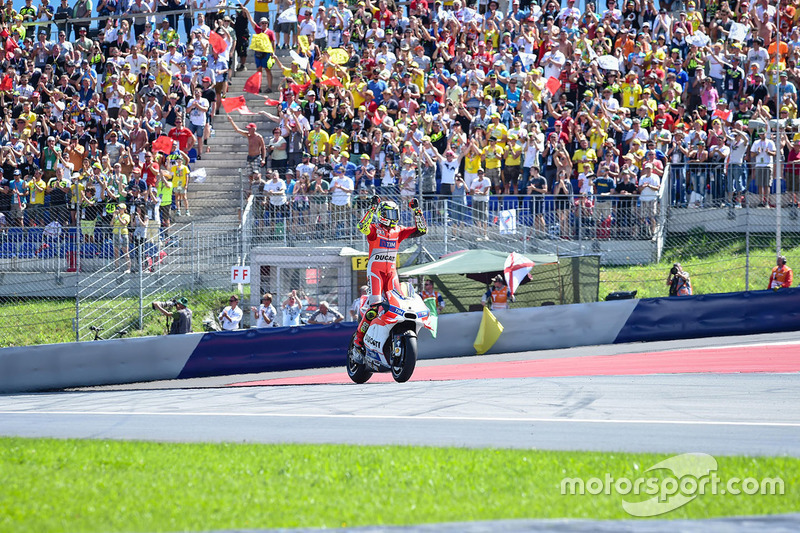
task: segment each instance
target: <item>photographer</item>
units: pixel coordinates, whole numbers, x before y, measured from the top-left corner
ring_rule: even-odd
[[[675,263],[669,273],[666,283],[669,287],[669,296],[688,296],[692,295],[692,290],[690,278],[688,273],[684,271],[679,263]]]
[[[184,297],[180,297],[167,302],[160,302],[156,301],[152,302],[152,307],[165,316],[172,319],[169,329],[169,335],[190,333],[192,330],[192,312],[187,306],[189,301]]]

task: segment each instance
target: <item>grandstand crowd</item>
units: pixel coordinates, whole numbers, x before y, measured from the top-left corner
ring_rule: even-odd
[[[224,12],[218,0],[202,0],[190,6],[179,1],[80,0],[54,7],[45,0],[29,0],[17,11],[10,0],[0,14],[6,55],[3,60],[0,207],[6,225],[80,224],[85,239],[97,238],[97,221],[117,235],[153,236],[188,209],[189,165],[206,153],[213,118],[223,105],[231,69],[245,70],[250,54],[265,79],[254,89],[265,97],[264,114],[278,125],[262,139],[254,123],[239,131],[248,136],[251,192],[266,194],[269,215],[286,216],[287,211],[314,214],[302,223],[317,225],[360,204],[368,195],[445,197],[458,206],[471,206],[478,224],[485,224],[490,198],[511,194],[526,200],[538,225],[548,209],[557,214],[562,236],[569,238],[575,217],[654,229],[658,193],[668,187],[674,206],[743,206],[749,190],[757,205],[770,206],[772,190],[795,192],[800,156],[800,136],[794,135],[800,45],[799,12],[792,3],[705,0],[698,2],[635,0],[595,2],[513,0],[503,7],[495,0],[396,3],[383,0],[324,0],[321,4],[259,1]],[[784,152],[784,183],[777,183],[771,165],[776,151]],[[785,128],[775,137],[776,116]],[[79,20],[91,16],[108,17],[97,22]],[[272,79],[275,64],[283,74]],[[293,55],[275,53],[289,47]]]

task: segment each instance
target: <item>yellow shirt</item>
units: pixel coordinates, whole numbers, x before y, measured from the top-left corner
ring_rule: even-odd
[[[130,215],[126,213],[116,216],[112,219],[113,235],[122,235],[120,236],[128,235],[129,233],[128,227],[130,223]]]
[[[496,169],[500,167],[501,162],[504,152],[503,148],[497,145],[493,148],[490,144],[482,150],[482,154],[484,158],[485,162],[485,169]]]
[[[349,151],[349,136],[344,133],[330,135],[328,143],[331,148],[338,146],[340,147],[342,151]]]
[[[353,97],[354,105],[354,109],[358,109],[359,105],[360,106],[364,104],[365,100],[359,93],[365,89],[367,85],[366,82],[362,82],[356,85],[352,83],[350,85],[350,91]]]
[[[632,84],[622,83],[620,87],[620,91],[621,99],[620,104],[624,107],[634,109],[639,106],[639,101],[642,91],[641,86],[637,83]]]
[[[125,88],[127,92],[131,94],[135,94],[136,92],[137,81],[138,81],[136,76],[131,74],[126,76],[123,71],[123,73],[120,77],[120,84]]]
[[[319,155],[325,152],[325,148],[329,141],[329,136],[327,132],[321,129],[320,131],[312,130],[308,135],[309,153],[313,156]]]
[[[577,163],[577,168],[579,173],[585,173],[589,171],[593,171],[597,160],[597,156],[595,150],[590,147],[585,150],[581,149],[575,151],[572,160],[573,162]]]
[[[173,166],[171,174],[172,178],[173,188],[182,187],[185,191],[188,181],[189,169],[186,165],[182,164],[178,164]]]
[[[497,139],[497,144],[502,148],[506,148],[506,143],[508,132],[507,128],[501,123],[496,124],[489,124],[486,129],[487,138],[490,138],[493,134]]]
[[[481,161],[482,157],[480,153],[476,155],[469,155],[465,157],[465,173],[476,174],[481,166]]]
[[[507,149],[505,160],[505,166],[519,166],[521,163],[521,157],[522,151],[521,147],[516,144],[516,140],[514,143],[509,145]]]
[[[37,182],[34,177],[29,184],[30,196],[30,205],[43,205],[45,198],[46,183],[40,179]]]
[[[594,128],[589,131],[589,143],[590,147],[596,151],[600,149],[603,145],[608,137],[607,133],[605,131],[598,129]]]

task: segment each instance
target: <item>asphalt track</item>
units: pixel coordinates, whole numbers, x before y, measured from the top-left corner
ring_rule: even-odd
[[[612,451],[800,456],[800,346],[797,333],[706,340],[596,347],[420,362],[412,382],[397,385],[377,375],[366,385],[351,384],[341,368],[276,375],[235,376],[45,393],[0,396],[0,434],[32,437],[138,439],[166,441],[302,442],[315,443],[387,444]]]
[[[591,347],[420,362],[411,382],[399,385],[378,374],[366,385],[351,384],[342,369],[167,381],[32,394],[0,395],[0,435],[34,437],[124,439],[188,442],[201,441],[221,442],[394,444],[574,450],[800,456],[800,334],[792,333],[711,339]],[[584,520],[525,520],[356,528],[354,532],[426,533],[431,531],[468,533],[557,532],[787,532],[800,530],[800,514],[703,520],[592,521]]]

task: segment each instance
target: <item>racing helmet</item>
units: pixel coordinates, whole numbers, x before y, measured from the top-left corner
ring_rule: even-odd
[[[393,201],[382,201],[379,205],[377,210],[378,220],[379,224],[386,227],[393,228],[397,225],[399,218],[399,206]]]

